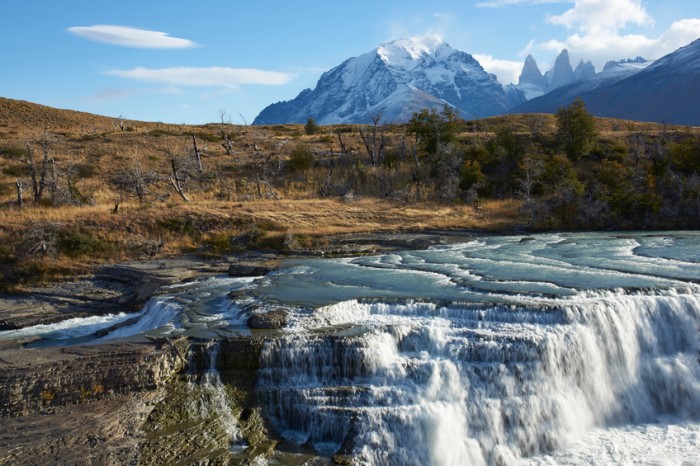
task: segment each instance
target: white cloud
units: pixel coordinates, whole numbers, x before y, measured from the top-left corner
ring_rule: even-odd
[[[576,0],[574,7],[557,16],[551,16],[547,17],[548,22],[557,25],[562,25],[570,29],[577,29],[591,35],[616,31],[630,24],[641,25],[653,25],[653,20],[646,11],[640,0]]]
[[[523,62],[497,59],[490,55],[473,54],[473,56],[482,66],[487,72],[495,74],[497,77],[499,82],[503,84],[517,83],[523,66]]]
[[[287,83],[293,78],[292,74],[255,69],[222,67],[172,67],[156,69],[139,67],[128,70],[110,70],[104,74],[141,81],[176,86],[199,87],[210,87],[226,89],[234,89],[247,84],[276,85],[283,85]]]
[[[68,31],[78,36],[94,41],[114,45],[134,48],[157,49],[170,49],[191,48],[199,46],[196,43],[189,40],[170,36],[168,33],[135,28],[125,26],[107,25],[95,25],[83,27],[69,27]]]
[[[642,33],[625,33],[625,29],[630,26],[654,26],[654,20],[645,9],[641,0],[576,0],[573,6],[562,14],[557,16],[550,16],[546,18],[549,23],[566,27],[572,32],[565,39],[554,39],[541,43],[530,42],[522,53],[536,53],[539,49],[557,54],[563,49],[567,49],[572,57],[572,63],[575,67],[579,59],[591,60],[599,71],[608,60],[616,60],[641,56],[647,59],[657,59],[700,37],[700,19],[683,19],[674,23],[658,37],[651,37]]]
[[[482,2],[476,4],[477,7],[488,8],[495,8],[509,6],[525,6],[541,4],[564,3],[572,3],[574,0],[490,0]]]

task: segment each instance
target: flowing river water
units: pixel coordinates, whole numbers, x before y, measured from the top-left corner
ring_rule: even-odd
[[[169,288],[157,296],[137,315],[116,315],[0,333],[0,339],[41,334],[43,344],[97,343],[141,334],[180,335],[213,341],[251,334],[246,323],[252,308],[259,313],[285,311],[286,326],[263,342],[256,384],[256,396],[276,430],[290,442],[312,446],[319,454],[329,456],[342,449],[361,464],[482,465],[539,464],[700,464],[700,234],[693,232],[633,233],[545,234],[532,237],[486,236],[462,243],[421,250],[353,258],[293,260],[266,276],[250,278],[212,278]],[[236,427],[228,427],[235,444]],[[208,383],[221,384],[213,375]]]

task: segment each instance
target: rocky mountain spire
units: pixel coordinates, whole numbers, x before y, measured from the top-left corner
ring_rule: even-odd
[[[522,71],[520,75],[518,85],[531,84],[537,86],[546,87],[546,81],[539,68],[533,56],[532,55],[528,55],[524,63]]]
[[[594,66],[591,61],[585,61],[581,60],[574,71],[575,79],[578,80],[586,79],[595,75],[596,71]]]
[[[569,84],[575,81],[576,79],[573,69],[570,62],[568,51],[564,49],[557,58],[551,71],[548,92],[559,87]]]

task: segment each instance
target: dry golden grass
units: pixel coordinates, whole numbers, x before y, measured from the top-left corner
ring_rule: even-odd
[[[278,248],[289,235],[311,238],[341,234],[408,231],[431,229],[475,229],[502,230],[527,223],[521,212],[521,202],[513,200],[485,200],[477,207],[458,204],[448,205],[414,201],[430,197],[413,193],[395,196],[396,200],[386,200],[386,169],[370,167],[356,125],[323,127],[320,134],[305,135],[303,125],[278,125],[259,127],[214,124],[196,126],[126,121],[121,128],[119,119],[51,108],[30,103],[0,98],[0,275],[9,273],[7,263],[18,267],[29,259],[40,265],[24,273],[27,277],[44,269],[56,269],[54,276],[82,269],[85,264],[187,252],[222,254],[235,251],[242,244],[236,238],[245,237],[252,248]],[[36,162],[41,158],[41,140],[46,130],[52,159],[56,160],[64,190],[69,169],[79,170],[73,185],[88,196],[95,205],[50,207],[30,202],[24,209],[16,208],[15,181],[24,179],[26,198],[30,197],[28,172],[23,162],[27,142],[34,149]],[[500,127],[521,135],[539,133],[551,138],[557,129],[554,115],[508,115],[464,123],[459,139],[466,145],[471,138],[488,138]],[[183,203],[169,184],[171,158],[193,158],[192,136],[196,136],[203,158],[205,179],[193,182],[188,193],[193,202]],[[53,259],[21,257],[18,247],[30,225],[51,224],[68,246]],[[159,181],[152,186],[157,195],[140,204],[113,184],[115,176],[139,166],[143,172],[157,173]],[[602,137],[624,138],[637,131],[658,135],[663,131],[691,131],[686,128],[598,118],[597,127]],[[348,203],[340,199],[347,187],[339,186],[320,197],[319,193],[330,172],[362,181],[370,194]],[[305,144],[311,151],[317,164],[303,176],[288,174],[281,168],[297,144]],[[265,169],[278,169],[275,194],[280,200],[260,199],[258,178]],[[391,169],[396,183],[413,190],[411,161]],[[396,152],[406,140],[404,127],[389,125],[385,131],[389,147]],[[225,154],[222,131],[233,140],[233,155]],[[340,156],[337,132],[341,130],[348,152]],[[118,201],[119,210],[111,212]]]

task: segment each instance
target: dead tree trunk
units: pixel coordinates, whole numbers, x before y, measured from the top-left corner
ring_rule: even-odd
[[[178,170],[176,161],[174,155],[171,160],[171,164],[173,175],[171,175],[170,180],[176,191],[185,202],[190,202],[189,197],[185,193],[181,185],[181,181],[178,176]]]
[[[226,153],[226,155],[232,155],[233,147],[232,141],[231,140],[228,134],[227,133],[224,137],[225,143],[221,144],[224,149],[225,149]]]
[[[49,190],[51,197],[51,201],[53,205],[56,205],[56,201],[57,201],[56,197],[58,185],[58,179],[56,166],[55,161],[52,157],[50,161],[51,162],[52,174],[51,178],[51,182],[49,186]]]
[[[27,157],[24,161],[28,168],[29,172],[34,200],[38,202],[40,200],[39,189],[39,184],[37,178],[37,174],[36,167],[34,161],[34,154],[29,142],[26,142]]]
[[[203,170],[202,160],[201,157],[201,153],[198,147],[195,135],[193,133],[192,137],[194,152],[197,160],[198,166],[199,171],[202,172]]]
[[[376,167],[376,158],[373,147],[371,146],[370,145],[364,133],[360,127],[359,131],[369,157],[371,165]]]
[[[342,135],[339,129],[336,133],[337,134],[340,146],[340,150],[342,154],[346,154],[347,152],[344,140],[342,139]]]
[[[228,130],[227,125],[224,119],[226,115],[225,110],[220,110],[219,114],[221,122],[221,135],[225,142],[222,145],[226,152],[226,155],[232,155],[233,148],[233,144]]]
[[[17,198],[17,204],[20,208],[24,207],[23,190],[23,186],[21,181],[17,180],[15,184],[16,184]]]
[[[49,150],[48,135],[47,130],[44,130],[43,138],[42,142],[43,156],[40,176],[39,183],[39,188],[38,197],[37,201],[41,200],[46,184],[46,176],[48,168],[50,161],[49,154]]]

